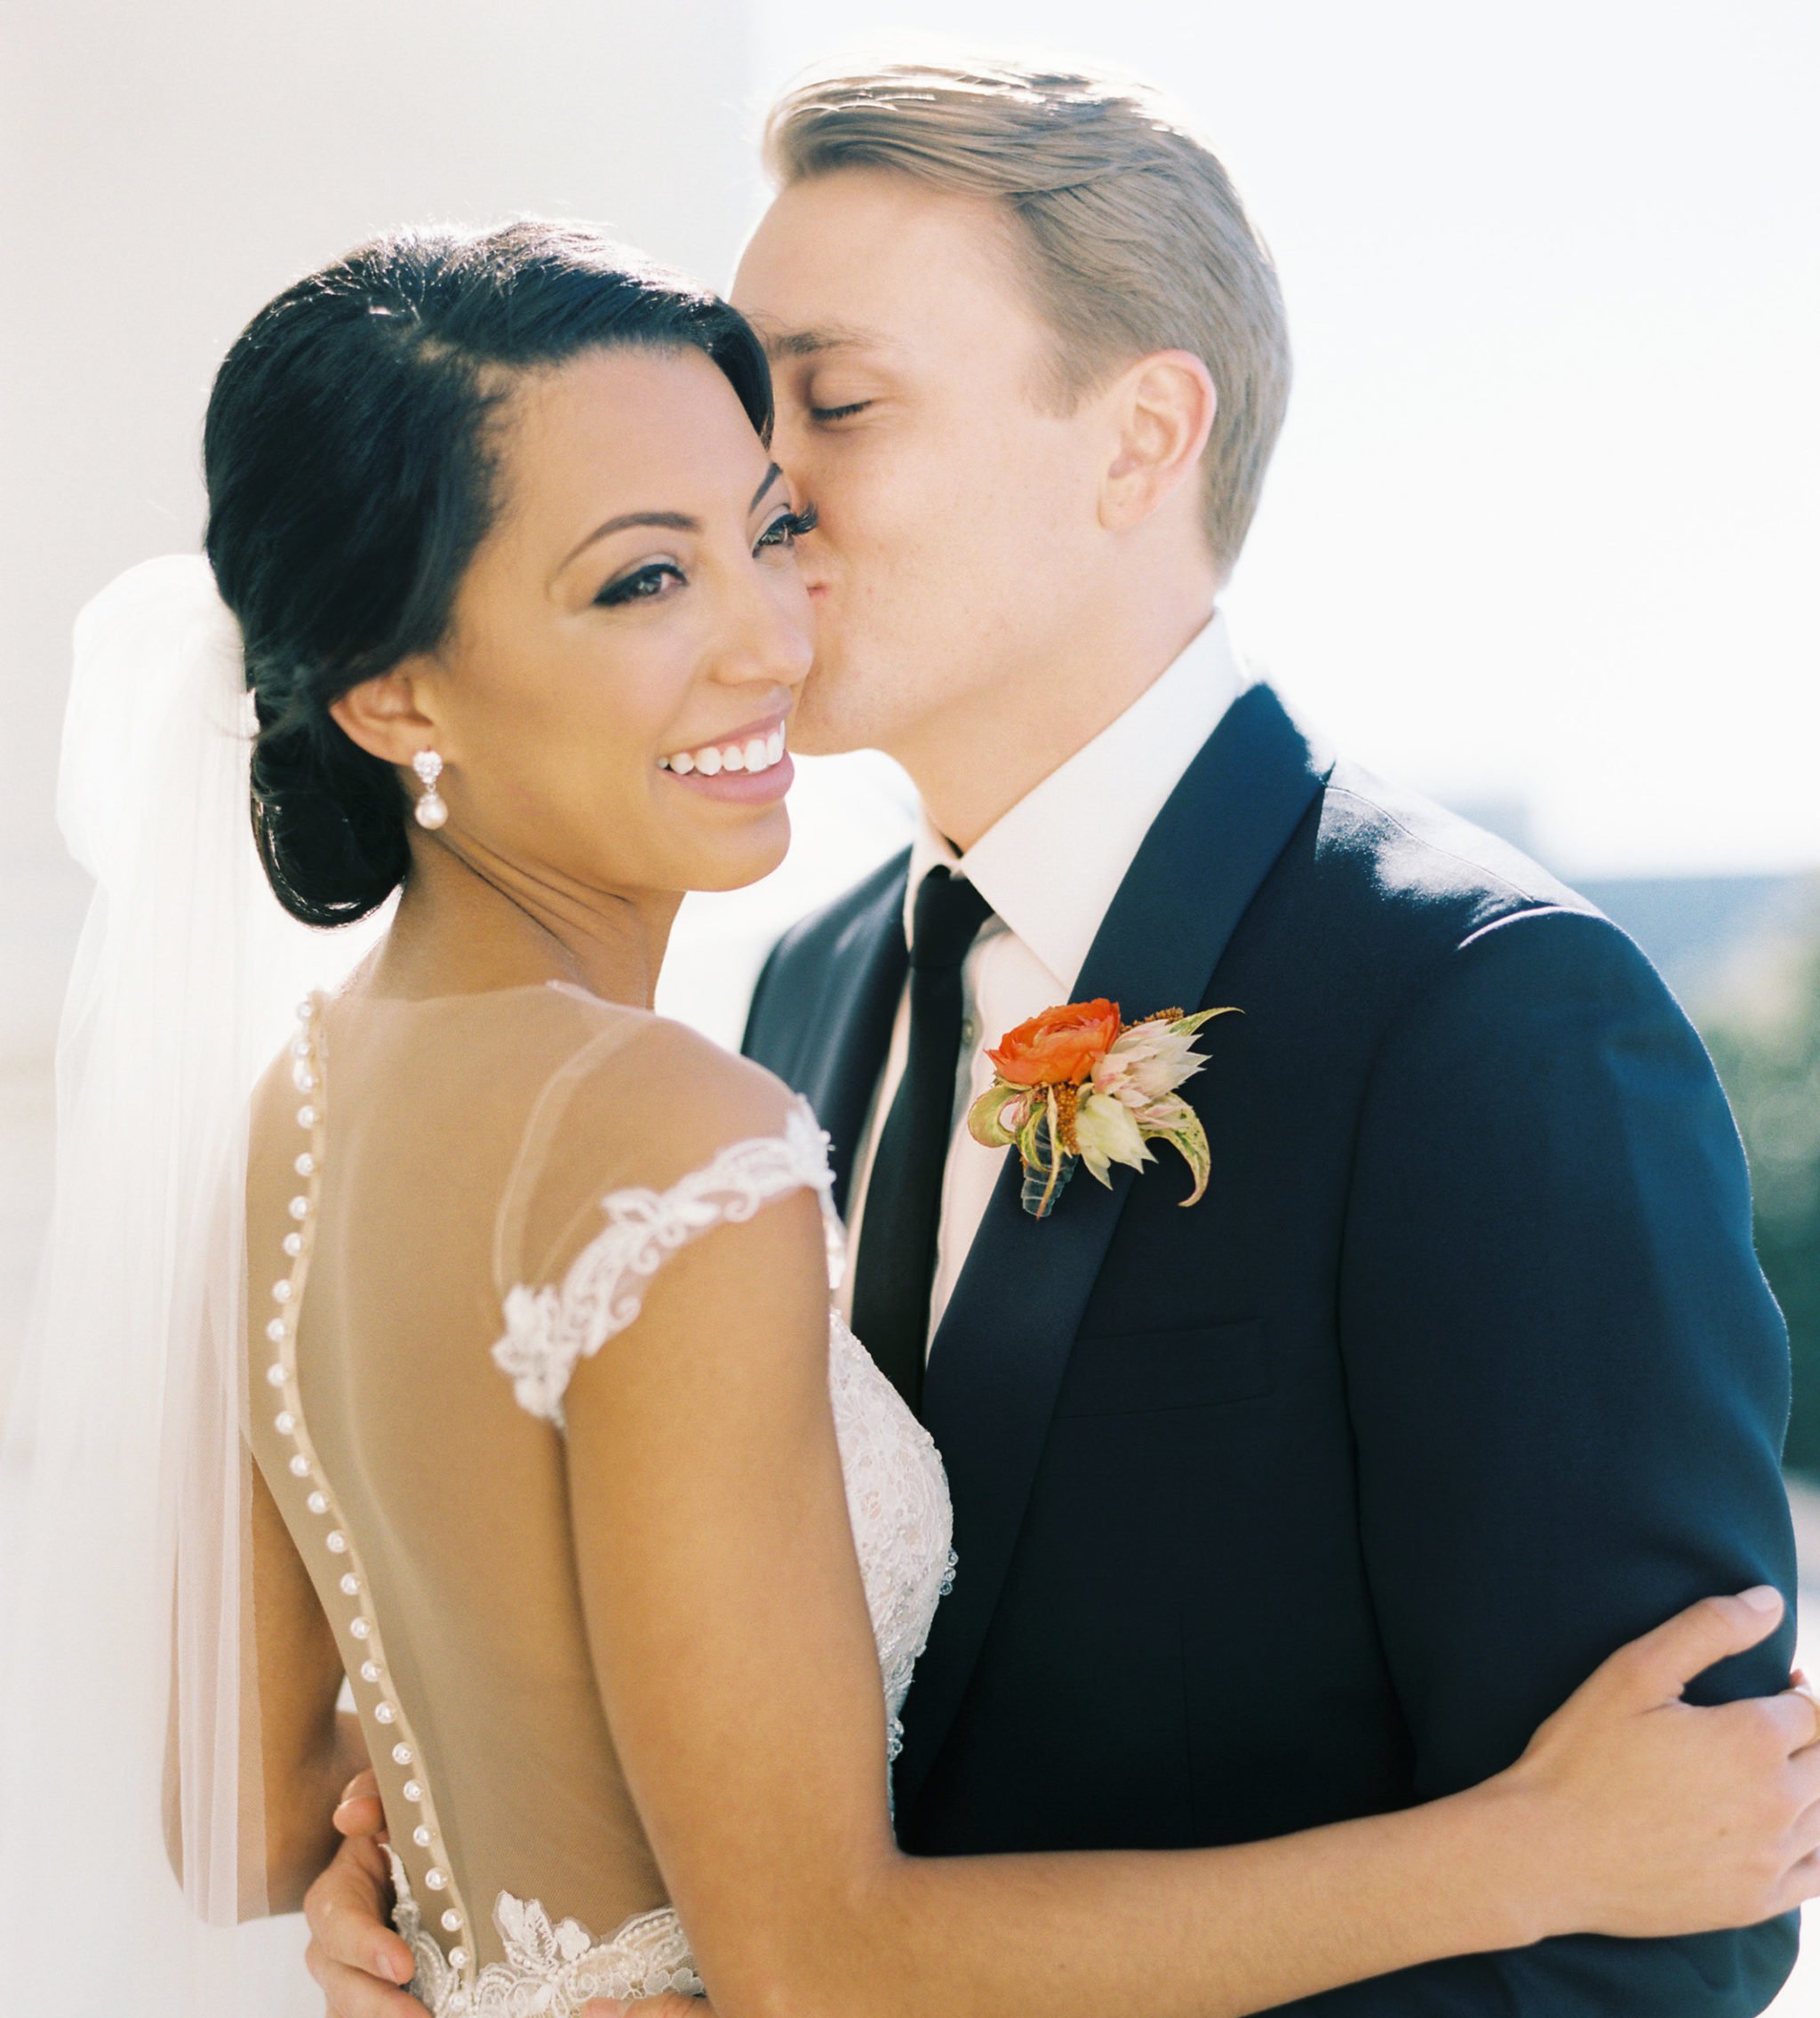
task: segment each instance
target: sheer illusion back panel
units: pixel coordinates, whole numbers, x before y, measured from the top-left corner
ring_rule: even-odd
[[[555,986],[411,1003],[350,995],[328,1005],[319,1023],[320,1082],[305,1093],[287,1061],[267,1080],[255,1115],[249,1206],[254,1350],[266,1353],[267,1256],[281,1267],[294,1202],[313,1214],[294,1344],[299,1405],[332,1508],[268,1405],[263,1360],[254,1368],[252,1442],[355,1677],[378,1664],[356,1630],[383,1633],[384,1683],[355,1687],[396,1849],[427,1916],[466,1920],[481,1963],[499,1953],[491,1910],[500,1891],[547,1900],[599,1928],[662,1903],[665,1891],[627,1791],[597,1696],[574,1571],[561,1434],[523,1408],[493,1358],[505,1290],[553,1280],[601,1226],[601,1199],[618,1188],[675,1184],[661,1129],[661,1095],[640,1061],[658,1019]],[[315,1113],[320,1148],[313,1152],[299,1123],[299,1098]],[[337,1516],[349,1538],[334,1549]]]

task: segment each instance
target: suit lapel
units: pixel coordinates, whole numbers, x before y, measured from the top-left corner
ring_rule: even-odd
[[[976,1662],[1010,1565],[1072,1344],[1135,1173],[1115,1165],[1109,1191],[1079,1172],[1052,1217],[1039,1223],[1022,1211],[1018,1161],[1010,1154],[931,1348],[923,1411],[948,1469],[956,1511],[957,1581],[938,1615],[906,1705],[905,1748],[897,1767],[899,1809],[907,1815],[932,1767]],[[1329,761],[1317,755],[1267,686],[1255,685],[1235,701],[1153,823],[1092,945],[1073,998],[1110,997],[1131,1017],[1201,1004],[1236,923],[1317,795]]]
[[[835,939],[816,979],[818,993],[804,1017],[793,1082],[808,1098],[833,1141],[834,1204],[845,1216],[855,1154],[872,1098],[882,1071],[909,961],[902,921],[908,860],[907,852],[885,877],[880,892],[846,923]]]

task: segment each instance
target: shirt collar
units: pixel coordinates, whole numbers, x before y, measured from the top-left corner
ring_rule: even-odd
[[[1201,748],[1250,679],[1233,649],[1224,615],[1217,610],[1171,666],[1117,718],[1008,810],[970,850],[959,855],[922,812],[913,842],[904,916],[907,941],[917,893],[930,867],[946,863],[972,881],[1006,927],[1018,935],[1065,989],[1071,987],[1145,834]]]

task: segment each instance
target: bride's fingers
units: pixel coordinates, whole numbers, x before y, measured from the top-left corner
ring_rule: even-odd
[[[1820,1745],[1813,1745],[1793,1754],[1787,1762],[1788,1784],[1801,1811],[1798,1827],[1803,1831],[1812,1829],[1815,1832],[1808,1847],[1820,1847]]]
[[[1820,1746],[1795,1756],[1789,1763],[1788,1770],[1793,1799],[1800,1809],[1790,1833],[1796,1854],[1820,1853]]]
[[[1793,1756],[1813,1749],[1820,1736],[1820,1707],[1804,1689],[1791,1688],[1776,1695],[1750,1701],[1750,1714],[1767,1727],[1787,1754]]]
[[[1781,1898],[1776,1910],[1779,1912],[1797,1910],[1808,1901],[1820,1894],[1820,1854],[1809,1854],[1794,1865],[1784,1878]]]
[[[1704,1599],[1612,1655],[1585,1687],[1638,1711],[1677,1702],[1688,1683],[1717,1662],[1756,1646],[1780,1623],[1786,1606],[1776,1588],[1764,1584],[1736,1595]]]
[[[1785,1693],[1806,1701],[1812,1709],[1815,1723],[1814,1737],[1808,1741],[1810,1744],[1820,1744],[1820,1693],[1801,1671],[1797,1670],[1789,1690]]]

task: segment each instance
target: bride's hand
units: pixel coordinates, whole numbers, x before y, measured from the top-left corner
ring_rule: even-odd
[[[1588,1932],[1644,1938],[1757,1924],[1796,1907],[1820,1889],[1820,1708],[1803,1688],[1705,1709],[1680,1701],[1686,1686],[1712,1664],[1760,1642],[1781,1621],[1783,1599],[1765,1586],[1738,1597],[1706,1599],[1613,1655],[1537,1732],[1520,1760],[1485,1791],[1516,1796],[1522,1813],[1517,1850],[1547,1914],[1539,1934]]]

